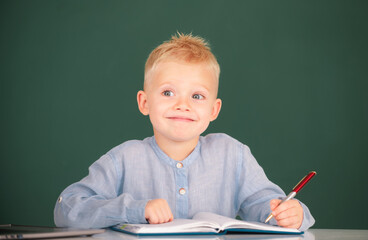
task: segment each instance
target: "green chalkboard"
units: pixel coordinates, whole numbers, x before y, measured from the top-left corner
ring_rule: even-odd
[[[225,132],[248,145],[270,179],[279,185],[287,192],[309,171],[314,170],[319,173],[298,196],[311,210],[316,219],[316,228],[368,228],[368,194],[366,190],[368,159],[368,82],[368,13],[368,1],[257,1],[222,1],[218,0],[152,1],[0,1],[0,138],[1,142],[0,183],[0,223],[53,225],[53,208],[59,193],[70,184],[81,179],[88,173],[88,166],[113,147],[127,140],[144,138],[153,134],[148,118],[138,112],[135,93],[142,88],[144,63],[150,51],[177,31],[199,35],[208,40],[221,66],[219,97],[223,100],[223,107],[219,117],[205,132]]]

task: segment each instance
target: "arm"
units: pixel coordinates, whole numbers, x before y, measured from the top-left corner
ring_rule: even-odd
[[[118,167],[116,162],[108,155],[104,155],[89,168],[89,175],[80,181],[71,185],[62,192],[56,204],[54,211],[54,219],[56,226],[61,227],[96,228],[106,227],[124,222],[137,223],[141,223],[146,222],[144,215],[144,210],[148,200],[135,200],[130,194],[124,193],[119,195],[118,190],[122,176],[117,172]]]
[[[271,211],[270,201],[273,199],[280,199],[285,197],[285,193],[276,185],[268,180],[262,168],[258,164],[252,155],[248,147],[244,146],[239,169],[239,199],[238,197],[239,205],[239,214],[244,220],[264,222]],[[302,222],[299,230],[303,231],[312,226],[315,222],[307,207],[302,202],[298,202],[302,210]],[[270,224],[277,225],[276,219],[271,219]]]

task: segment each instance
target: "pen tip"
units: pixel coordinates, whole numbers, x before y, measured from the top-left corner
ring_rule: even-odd
[[[267,218],[265,222],[266,224],[273,216],[271,213]]]

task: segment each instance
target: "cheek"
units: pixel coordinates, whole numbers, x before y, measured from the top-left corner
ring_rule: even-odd
[[[203,107],[199,108],[199,112],[203,120],[209,119],[212,115],[212,111],[213,111],[212,107],[209,105],[205,105],[207,106],[201,106]]]
[[[163,115],[167,108],[167,103],[166,103],[162,101],[153,101],[150,110],[150,115],[156,116],[160,116]]]

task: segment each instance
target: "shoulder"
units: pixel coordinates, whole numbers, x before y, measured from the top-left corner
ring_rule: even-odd
[[[243,144],[234,138],[224,133],[213,133],[205,136],[201,136],[200,140],[202,145],[202,146],[211,147],[219,147],[221,148],[233,146],[240,147],[244,145],[245,144]]]
[[[121,159],[123,156],[138,155],[142,154],[151,148],[152,137],[148,137],[143,140],[129,140],[113,148],[105,154],[113,158],[117,158]]]
[[[251,157],[251,152],[249,147],[236,139],[226,134],[222,133],[212,133],[214,134],[209,134],[200,138],[201,146],[202,151],[208,151],[221,155],[226,155],[237,158]]]
[[[132,169],[136,168],[138,162],[141,162],[148,159],[148,157],[153,150],[151,146],[152,136],[143,140],[129,140],[124,142],[108,151],[107,153],[100,157],[101,158],[92,165],[96,166],[109,169],[116,172],[118,176],[122,176],[122,169],[128,169],[132,168]]]
[[[230,155],[234,157],[235,156],[239,157],[247,146],[240,142],[234,138],[226,134],[222,133],[216,133],[212,134],[209,134],[200,138],[201,147],[202,151],[210,151],[211,153],[215,153],[221,155]]]
[[[208,162],[212,165],[215,165],[222,169],[226,169],[226,173],[230,175],[236,176],[237,179],[240,175],[240,170],[241,172],[248,161],[247,159],[252,156],[248,154],[249,148],[245,145],[236,139],[226,134],[220,133],[215,134],[209,134],[200,138],[201,148],[200,146],[201,156],[204,162]]]

